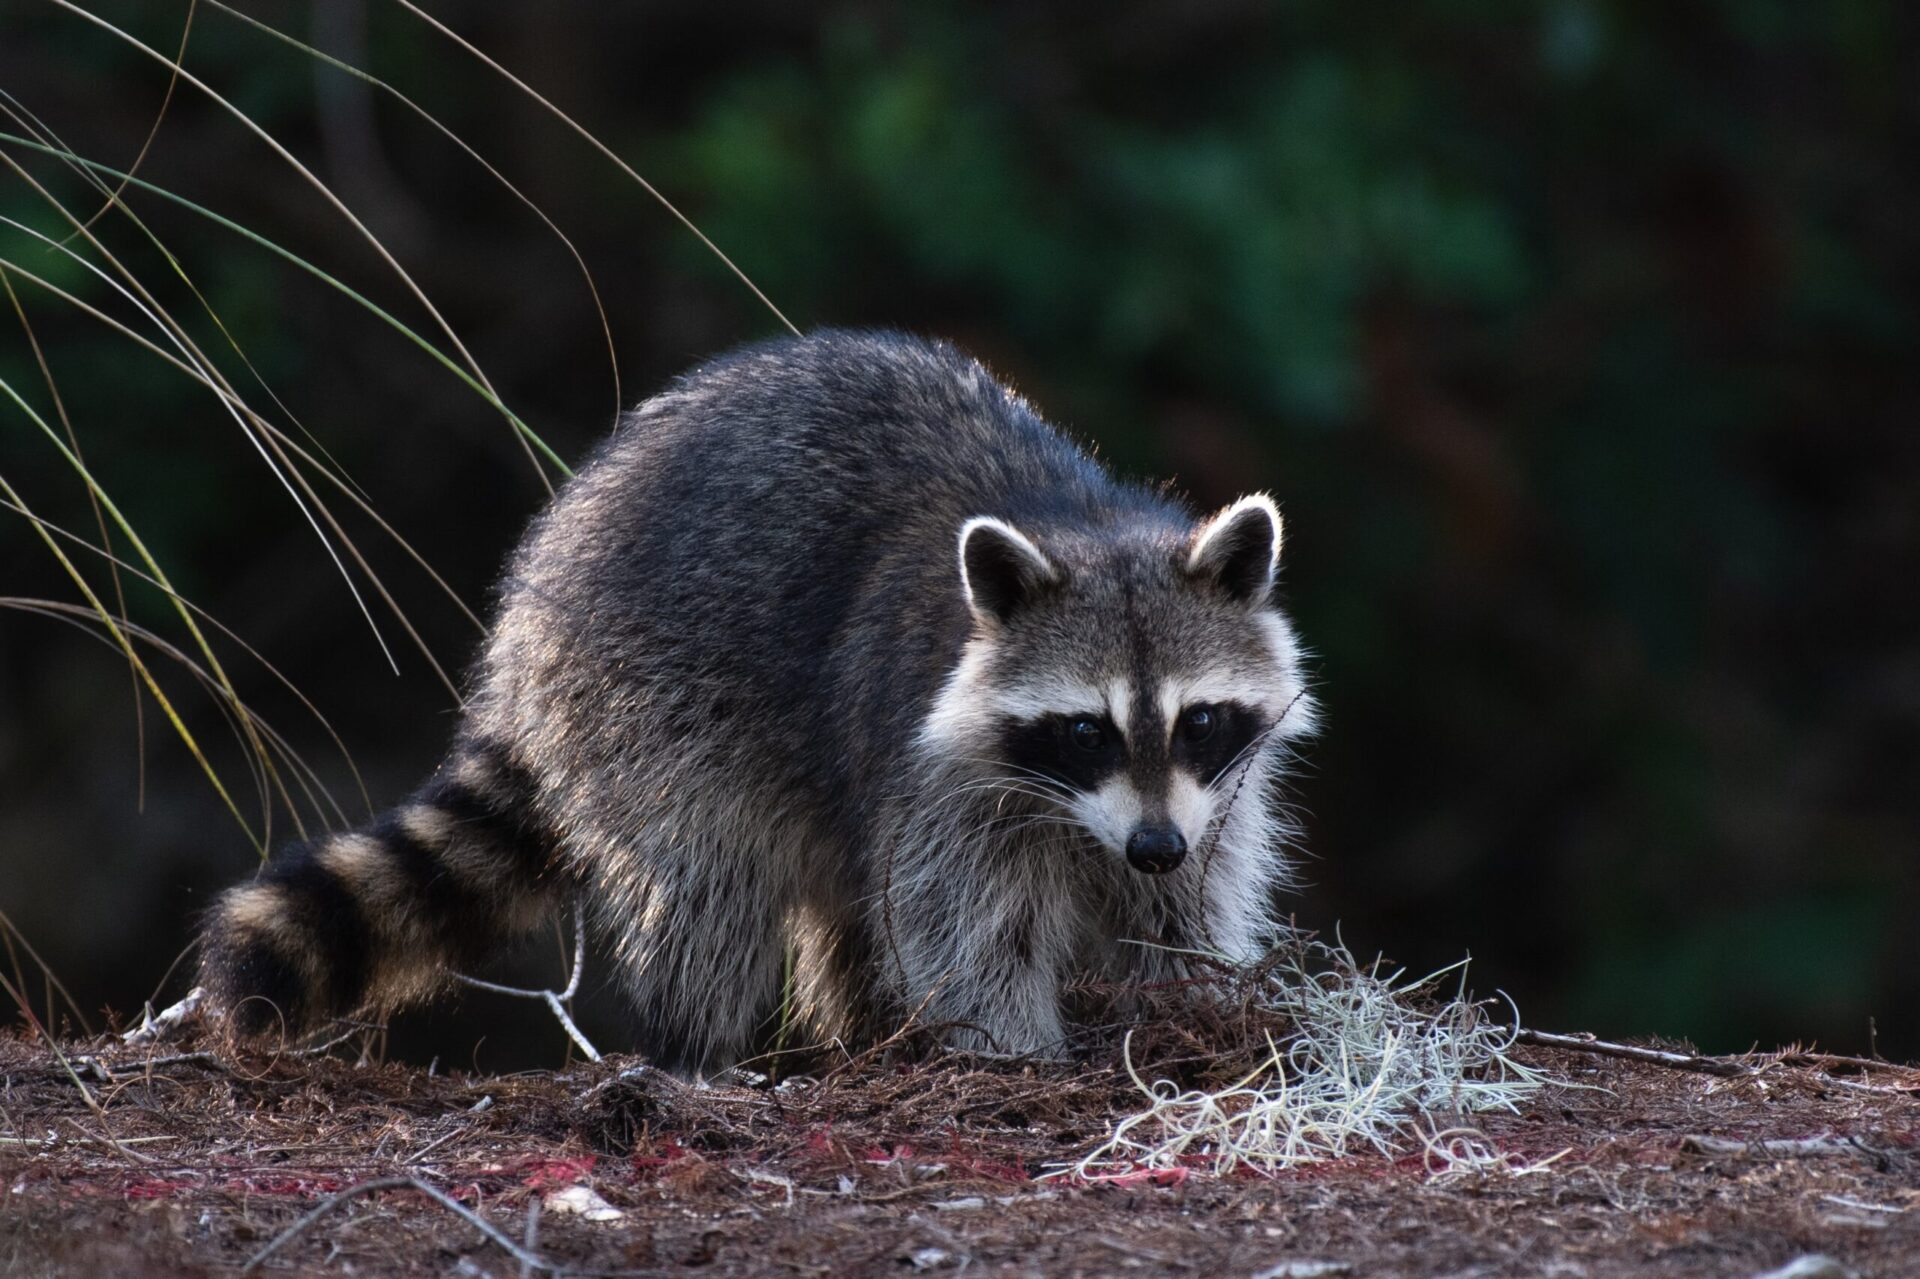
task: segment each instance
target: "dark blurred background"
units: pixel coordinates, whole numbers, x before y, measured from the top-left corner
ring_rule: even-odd
[[[527,79],[681,204],[799,325],[895,325],[958,339],[1125,472],[1172,476],[1202,506],[1266,487],[1287,512],[1286,592],[1316,656],[1327,727],[1298,786],[1312,849],[1300,919],[1419,968],[1473,954],[1473,985],[1508,990],[1538,1027],[1686,1037],[1716,1051],[1811,1037],[1838,1049],[1920,1055],[1920,160],[1915,14],[1899,2],[1550,3],[754,4],[436,2],[433,11]],[[185,594],[257,647],[331,718],[379,803],[396,799],[438,758],[451,700],[385,614],[396,679],[311,530],[215,400],[172,368],[13,274],[86,456]],[[0,608],[0,904],[89,1008],[138,1009],[217,886],[247,872],[254,854],[149,698],[141,751],[132,678],[114,651],[46,617]],[[605,341],[574,263],[526,208],[403,107],[201,3],[186,64],[305,160],[379,234],[451,319],[506,400],[570,460],[608,426],[616,403]],[[414,346],[314,278],[153,194],[130,195],[276,395],[457,590],[476,604],[543,491],[500,416]],[[699,357],[778,330],[770,314],[641,190],[512,87],[386,0],[243,4],[247,11],[385,77],[486,154],[577,241],[606,301],[629,403]],[[183,83],[140,174],[302,253],[433,337],[424,313],[334,209],[229,115]],[[168,85],[166,68],[52,4],[0,2],[0,89],[84,155],[123,169],[139,151]],[[24,413],[0,400],[0,471],[43,516],[92,536],[83,486]],[[533,1012],[476,997],[424,1016],[425,1041],[497,1066],[558,1043]],[[340,515],[440,659],[458,671],[476,633],[368,520]],[[260,404],[271,407],[167,261],[117,214],[95,229]],[[237,684],[345,798],[353,780],[321,729],[240,649],[222,645]],[[80,599],[25,520],[0,511],[0,595]],[[172,670],[166,684],[257,825],[258,805],[214,703]],[[24,234],[0,225],[0,255],[120,317],[138,313]],[[93,11],[170,54],[187,4],[95,0]],[[0,376],[45,415],[52,401],[11,307],[0,313]],[[0,172],[0,213],[59,237],[71,228],[13,171]],[[13,144],[3,151],[84,217],[99,203],[54,161]],[[185,642],[155,591],[131,590],[133,618]]]

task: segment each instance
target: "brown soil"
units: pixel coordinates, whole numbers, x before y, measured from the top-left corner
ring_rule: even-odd
[[[1541,1172],[1432,1176],[1420,1158],[1355,1157],[1275,1178],[1216,1178],[1194,1169],[1090,1187],[1039,1175],[1089,1148],[1134,1097],[1111,1067],[998,1065],[958,1060],[860,1061],[787,1087],[688,1087],[621,1059],[555,1073],[473,1077],[326,1057],[269,1059],[212,1051],[181,1059],[182,1046],[106,1052],[107,1071],[77,1067],[98,1111],[42,1043],[0,1038],[0,1274],[192,1275],[232,1273],[328,1197],[375,1178],[411,1177],[441,1190],[520,1242],[535,1208],[558,1187],[588,1185],[625,1216],[599,1224],[549,1207],[539,1213],[532,1259],[565,1272],[844,1275],[970,1274],[1277,1276],[1751,1276],[1817,1252],[1864,1276],[1920,1275],[1920,1071],[1774,1061],[1738,1080],[1538,1048],[1521,1054],[1589,1088],[1547,1090],[1522,1114],[1474,1121],[1516,1164],[1568,1151]],[[520,1275],[522,1263],[446,1207],[409,1188],[352,1197],[284,1242],[261,1273]]]

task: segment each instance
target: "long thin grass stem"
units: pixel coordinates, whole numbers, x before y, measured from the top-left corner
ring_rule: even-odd
[[[622,171],[665,209],[741,281],[790,333],[800,337],[800,331],[744,271],[671,201],[623,159],[564,111],[488,55],[410,0],[394,1],[501,76],[563,123]]]
[[[292,168],[349,223],[429,315],[476,380],[498,401],[483,370],[431,299],[379,239],[326,184],[263,127],[207,83],[128,32],[68,0],[50,0],[56,6],[96,26],[155,60],[174,69],[180,77],[233,117]],[[544,471],[535,464],[542,483],[551,487]]]

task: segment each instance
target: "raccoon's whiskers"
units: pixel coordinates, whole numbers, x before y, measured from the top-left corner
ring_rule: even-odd
[[[1050,827],[1092,833],[1092,826],[1067,814],[1007,814],[992,818],[974,828],[978,833],[991,831],[1001,835],[1036,827]]]
[[[1054,778],[1037,770],[1014,764],[1002,759],[978,756],[958,756],[957,759],[961,762],[983,765],[996,770],[1012,770],[1012,774],[1044,786],[1064,791],[1065,787]]]
[[[1261,752],[1270,743],[1277,743],[1290,754],[1294,753],[1284,737],[1278,735],[1296,706],[1307,693],[1303,688],[1287,704],[1271,725],[1255,735],[1222,769],[1220,777],[1234,776],[1234,784],[1226,799],[1208,825],[1201,854],[1201,892],[1203,896],[1222,837]],[[1201,934],[1209,951],[1222,949],[1213,934],[1208,912],[1202,912],[1199,919]],[[1292,824],[1282,816],[1276,829],[1262,834],[1261,839],[1270,846]]]
[[[1012,783],[1004,782],[980,788],[983,793],[997,792],[1001,798],[999,802],[1003,804],[1007,798],[1016,796],[1049,801],[1062,805],[1066,804],[1070,797],[1064,793],[1042,790],[1025,783]]]
[[[958,786],[938,797],[936,804],[967,795],[997,793],[1003,796],[1020,795],[1064,805],[1071,801],[1072,795],[1063,789],[1044,786],[1027,778],[979,778]]]

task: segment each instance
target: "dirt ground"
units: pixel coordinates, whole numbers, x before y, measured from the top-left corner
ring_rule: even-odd
[[[282,1238],[258,1273],[512,1276],[530,1273],[881,1275],[937,1274],[1283,1276],[1757,1276],[1814,1253],[1839,1264],[1805,1275],[1920,1276],[1920,1070],[1754,1058],[1757,1072],[1732,1079],[1544,1048],[1521,1053],[1583,1087],[1547,1089],[1519,1116],[1477,1117],[1476,1126],[1518,1166],[1566,1152],[1539,1171],[1435,1175],[1420,1157],[1358,1156],[1271,1178],[1179,1170],[1089,1186],[1042,1174],[1088,1149],[1137,1096],[1113,1067],[1006,1065],[951,1058],[847,1063],[780,1086],[689,1087],[623,1058],[552,1073],[484,1077],[357,1062],[349,1047],[323,1057],[253,1057],[175,1043],[142,1050],[66,1044],[72,1076],[42,1042],[0,1038],[0,1273],[7,1275],[228,1275]],[[282,1240],[304,1213],[367,1181],[404,1178],[438,1190],[524,1250],[520,1257],[411,1183],[349,1197]]]

